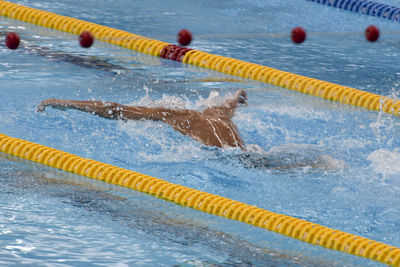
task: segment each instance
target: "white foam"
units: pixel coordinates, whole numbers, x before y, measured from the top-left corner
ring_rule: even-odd
[[[181,161],[189,158],[194,159],[204,158],[204,151],[201,149],[202,145],[195,142],[190,138],[184,136],[174,131],[170,126],[160,122],[148,121],[131,121],[119,123],[120,129],[125,132],[134,140],[139,140],[143,147],[139,153],[142,159],[150,161],[158,160],[177,161]],[[164,95],[160,99],[154,100],[148,95],[151,89],[144,87],[146,95],[130,105],[153,107],[161,107],[173,109],[191,109],[200,110],[219,105],[222,103],[222,98],[218,91],[211,91],[208,97],[204,98],[199,95],[199,99],[193,102],[188,99],[189,98],[176,96]],[[148,147],[158,147],[162,150],[158,153],[155,153]]]
[[[119,124],[121,130],[126,132],[132,139],[137,140],[143,145],[143,149],[138,152],[142,159],[150,161],[184,161],[189,158],[192,159],[200,159],[205,157],[204,153],[203,146],[189,138],[181,135],[173,130],[170,126],[160,122],[146,121],[128,121]],[[345,164],[341,161],[330,156],[325,153],[320,145],[298,144],[288,144],[281,146],[272,147],[269,151],[265,151],[258,145],[249,143],[246,147],[246,151],[251,153],[272,155],[278,161],[289,162],[289,165],[309,165],[324,169],[338,169],[343,168]],[[131,105],[141,106],[162,107],[177,109],[195,109],[199,110],[219,105],[223,102],[223,97],[216,91],[211,91],[208,97],[204,99],[200,94],[198,100],[193,102],[184,97],[164,95],[160,99],[154,100],[148,96],[149,89],[145,87],[146,95]],[[246,127],[251,127],[257,130],[260,134],[264,133],[266,129],[272,127],[261,120],[256,118],[251,118],[251,114],[237,112],[236,120]],[[148,147],[158,147],[156,152]],[[225,150],[230,151],[227,147]]]
[[[397,150],[391,151],[384,149],[380,149],[371,153],[367,158],[371,162],[371,166],[375,171],[376,172],[382,174],[385,179],[388,175],[400,174],[400,154]]]
[[[203,110],[208,108],[217,106],[221,105],[223,98],[230,96],[221,96],[218,91],[210,91],[208,98],[203,98],[200,94],[198,100],[193,102],[189,100],[186,96],[178,97],[180,96],[172,96],[164,94],[163,93],[162,98],[154,100],[149,96],[149,89],[145,86],[146,95],[138,100],[129,105],[137,106],[158,107],[162,107],[172,109],[184,109]]]
[[[191,159],[202,158],[203,154],[201,150],[201,145],[189,138],[181,135],[182,134],[175,132],[170,126],[160,122],[148,121],[130,121],[126,122],[120,122],[118,125],[120,129],[128,134],[132,140],[137,140],[142,146],[142,148],[138,149],[138,154],[144,161],[160,161],[169,162],[184,161],[189,158]],[[155,147],[160,149],[154,149]]]
[[[259,154],[266,153],[259,145],[255,144],[248,144],[246,145],[245,146],[245,150],[252,153],[257,153]]]
[[[345,147],[347,150],[354,149],[358,149],[363,148],[367,145],[371,143],[372,142],[361,137],[357,138],[348,138],[341,140],[340,141],[340,145],[341,147]]]
[[[222,101],[222,99],[218,92],[219,91],[210,91],[210,93],[208,97],[206,98],[199,96],[199,98],[194,104],[194,109],[204,109],[209,108],[215,106],[221,105]]]

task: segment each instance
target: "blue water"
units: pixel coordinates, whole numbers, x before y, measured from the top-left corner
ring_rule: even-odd
[[[75,36],[18,22],[0,17],[0,30],[17,31],[24,41],[24,46],[14,52],[0,46],[0,132],[72,153],[157,177],[172,182],[237,200],[275,212],[292,216],[400,247],[400,201],[398,196],[400,185],[399,121],[398,117],[331,102],[266,84],[239,79],[235,82],[203,82],[205,78],[218,79],[233,78],[222,74],[144,55],[98,42],[90,49],[80,49]],[[49,168],[2,154],[0,158],[0,204],[0,265],[86,266],[91,265],[144,266],[380,266],[376,262],[314,246],[254,227],[173,205],[146,195]],[[15,2],[174,43],[176,33],[182,28],[189,28],[194,35],[193,48],[243,60],[388,96],[398,98],[400,82],[397,61],[400,49],[399,23],[361,15],[305,1],[154,1],[150,4],[145,1],[32,1]],[[76,111],[47,110],[39,114],[35,109],[41,100],[53,97],[67,99],[97,99],[137,105],[165,106],[200,110],[219,103],[240,88],[247,89],[249,106],[238,108],[234,120],[247,146],[283,158],[295,155],[308,161],[325,160],[322,168],[302,167],[280,170],[250,167],[238,161],[239,150],[208,148],[160,123],[145,121],[120,122],[103,119]],[[297,46],[291,43],[289,33],[294,26],[302,26],[309,32],[305,43]],[[364,41],[363,31],[371,23],[381,28],[381,38],[376,44]],[[93,62],[104,62],[101,68]]]

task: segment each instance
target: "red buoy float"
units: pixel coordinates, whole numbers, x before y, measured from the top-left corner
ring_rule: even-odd
[[[185,46],[189,45],[191,43],[192,39],[192,35],[190,31],[186,29],[183,29],[179,31],[177,35],[177,40],[180,45]]]
[[[93,43],[94,39],[92,35],[89,31],[85,31],[81,33],[79,37],[79,42],[82,47],[87,48],[91,47]]]
[[[6,35],[5,42],[6,46],[10,49],[14,49],[13,50],[18,48],[20,43],[20,39],[18,35],[16,33],[12,32],[11,32]]]
[[[292,29],[291,34],[291,38],[293,42],[299,44],[305,41],[306,37],[306,33],[304,29],[301,27],[296,27]]]
[[[373,42],[377,41],[380,35],[378,27],[375,26],[375,25],[371,25],[367,27],[365,31],[365,37],[368,41]]]

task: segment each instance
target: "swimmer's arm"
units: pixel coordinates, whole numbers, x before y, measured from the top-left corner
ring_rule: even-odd
[[[94,101],[86,101],[64,100],[52,98],[47,100],[42,101],[37,108],[38,112],[43,112],[48,105],[54,108],[63,110],[68,109],[75,109],[110,119],[123,119],[130,120],[128,119],[137,120],[143,119],[156,120],[165,120],[171,115],[171,111],[167,109],[161,108],[155,108],[139,107],[122,105],[117,103],[110,102]]]
[[[49,106],[53,108],[62,110],[71,109],[75,109],[86,112],[95,114],[107,118],[111,118],[107,111],[107,105],[100,101],[85,101],[65,100],[52,98],[43,101],[38,105],[37,110],[38,112],[42,112]]]

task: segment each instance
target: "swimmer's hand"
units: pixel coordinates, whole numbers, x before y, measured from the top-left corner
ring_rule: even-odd
[[[233,110],[237,107],[238,104],[242,104],[247,105],[247,93],[242,89],[238,90],[237,89],[235,96],[232,98],[228,98],[223,105]]]
[[[43,112],[47,106],[51,106],[56,104],[57,103],[57,99],[53,98],[49,99],[43,101],[39,104],[37,108],[37,112]]]
[[[238,102],[238,103],[247,105],[247,94],[245,90],[241,89],[236,92],[236,98]]]

